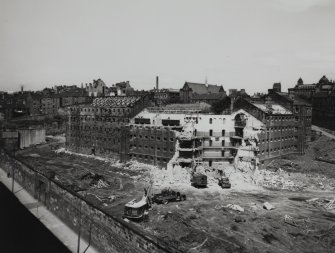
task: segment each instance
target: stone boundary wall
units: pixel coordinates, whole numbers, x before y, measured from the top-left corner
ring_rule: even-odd
[[[5,153],[0,153],[0,167],[12,176],[14,172],[14,179],[33,196],[37,199],[65,223],[78,233],[80,230],[82,237],[89,241],[101,252],[129,252],[133,253],[156,252],[180,252],[178,249],[174,248],[159,240],[146,235],[144,231],[140,231],[132,227],[126,222],[118,218],[109,215],[99,208],[86,201],[82,196],[70,189],[67,189],[61,184],[49,177],[40,173],[32,168],[28,165]]]

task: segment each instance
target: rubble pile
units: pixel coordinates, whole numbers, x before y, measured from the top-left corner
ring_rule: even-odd
[[[253,179],[256,184],[270,188],[280,189],[293,190],[301,190],[305,188],[306,187],[305,183],[301,181],[301,182],[292,181],[289,177],[289,176],[286,172],[279,168],[276,172],[267,170],[256,170],[253,176]]]
[[[188,140],[192,139],[194,130],[194,124],[193,126],[192,122],[189,122],[185,124],[181,132],[179,133],[178,134],[178,138],[184,140]]]
[[[105,178],[101,175],[90,172],[81,176],[80,179],[82,181],[86,181],[91,188],[98,188],[98,189],[107,187],[111,186],[103,179]]]
[[[335,198],[331,200],[327,199],[313,198],[305,201],[312,205],[316,207],[322,207],[329,211],[331,210],[335,211]]]
[[[284,170],[288,172],[297,172],[302,170],[301,166],[289,160],[283,159],[275,159],[268,164],[266,168],[268,170],[276,172],[278,170]]]
[[[156,166],[147,164],[141,163],[135,160],[130,160],[132,161],[128,162],[124,165],[125,164],[121,164],[119,165],[123,167],[123,169],[134,171],[151,171],[153,169],[159,169]],[[114,163],[113,166],[115,166]]]
[[[91,185],[93,189],[94,188],[102,188],[109,187],[109,184],[104,181],[101,179],[100,179],[97,181],[98,182]]]
[[[154,186],[160,186],[164,187],[172,185],[190,185],[191,178],[190,169],[180,167],[182,166],[177,166],[172,167],[170,166],[166,169],[159,169],[155,167],[151,169],[150,173],[150,177],[153,182]]]

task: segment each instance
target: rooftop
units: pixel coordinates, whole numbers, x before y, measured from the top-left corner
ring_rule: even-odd
[[[127,96],[121,97],[115,96],[117,97],[111,97],[95,98],[93,101],[92,106],[99,107],[125,107],[132,106],[142,98],[141,96]]]
[[[291,114],[293,113],[289,110],[278,104],[270,104],[260,103],[256,102],[258,103],[251,103],[261,110],[266,113],[271,114]]]

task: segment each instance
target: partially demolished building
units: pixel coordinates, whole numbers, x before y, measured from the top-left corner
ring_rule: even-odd
[[[267,101],[254,101],[242,98],[235,101],[233,113],[225,115],[216,115],[205,112],[205,109],[185,106],[170,106],[155,108],[146,107],[148,99],[144,97],[110,97],[106,98],[95,98],[91,106],[79,106],[71,108],[66,141],[67,147],[72,151],[113,157],[125,162],[134,159],[144,163],[165,167],[169,165],[194,166],[198,164],[215,165],[233,164],[240,160],[256,164],[261,161],[293,153],[303,154],[310,134],[306,124],[310,121],[309,114],[292,111],[286,107],[268,99]],[[296,110],[307,107],[299,107],[292,103],[292,110]]]
[[[299,117],[300,111],[293,112],[285,107],[273,101],[268,97],[266,101],[255,101],[244,99],[240,99],[236,101],[234,107],[245,110],[263,123],[265,128],[259,135],[259,154],[258,156],[260,160],[264,160],[292,153],[303,154],[306,146],[306,139],[309,139],[310,131],[302,131],[301,125],[304,127],[307,123],[303,121],[306,120],[306,117]],[[298,107],[294,107],[296,111]]]
[[[164,167],[169,163],[173,165],[177,164],[183,166],[193,166],[199,164],[206,164],[210,166],[217,164],[232,164],[237,157],[239,150],[249,153],[247,155],[256,161],[258,137],[257,133],[261,132],[263,127],[262,122],[258,120],[244,110],[240,110],[230,115],[216,115],[200,113],[176,111],[174,112],[170,109],[165,112],[161,110],[158,114],[154,110],[146,109],[133,118],[128,126],[130,133],[129,135],[122,135],[127,139],[123,142],[128,144],[129,149],[122,154],[123,162],[133,158],[142,162]]]

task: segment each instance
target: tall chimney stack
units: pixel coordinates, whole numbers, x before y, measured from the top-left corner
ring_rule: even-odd
[[[157,92],[159,88],[159,78],[160,77],[156,76],[156,88]]]

